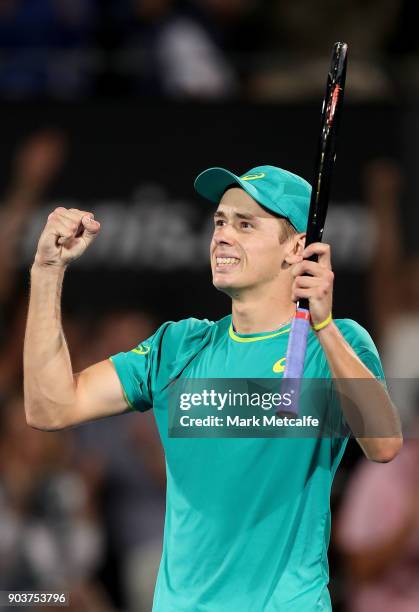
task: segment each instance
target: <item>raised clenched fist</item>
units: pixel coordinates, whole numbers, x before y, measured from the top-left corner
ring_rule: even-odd
[[[95,238],[100,229],[100,223],[94,219],[93,213],[76,209],[67,209],[63,207],[58,207],[49,215],[47,223],[40,237],[34,262],[38,265],[52,265],[65,267],[72,261],[80,257]]]

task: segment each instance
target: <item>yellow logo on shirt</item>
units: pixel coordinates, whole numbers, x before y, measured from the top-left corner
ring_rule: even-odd
[[[241,180],[247,181],[250,180],[256,180],[265,177],[265,173],[260,173],[258,174],[252,174],[241,177]]]
[[[149,353],[150,351],[150,346],[146,346],[146,345],[141,344],[136,348],[131,350],[133,351],[130,351],[140,355],[145,355]]]
[[[285,369],[285,367],[286,357],[284,357],[275,362],[272,368],[273,372],[276,373],[282,373]]]

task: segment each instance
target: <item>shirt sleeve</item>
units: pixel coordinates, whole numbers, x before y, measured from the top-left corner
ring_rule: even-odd
[[[339,322],[338,326],[342,334],[359,358],[377,379],[385,381],[384,373],[378,351],[369,333],[360,325],[354,321],[349,319],[344,319]]]
[[[161,357],[161,344],[164,335],[171,322],[166,322],[151,336],[129,351],[119,353],[110,357],[121,383],[126,401],[133,410],[146,411],[152,408],[153,400],[153,382],[156,377],[156,373]]]
[[[351,319],[336,320],[338,328],[348,343],[365,366],[370,370],[373,375],[385,385],[385,378],[383,369],[377,349],[369,333],[360,325]],[[335,437],[333,446],[334,454],[337,456],[340,450],[340,440],[343,438],[349,438],[351,432],[345,418],[340,404],[339,395],[333,384],[332,387],[332,428]]]

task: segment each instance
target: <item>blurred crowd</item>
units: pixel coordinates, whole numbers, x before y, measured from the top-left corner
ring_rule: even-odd
[[[70,609],[79,612],[126,610],[149,612],[160,558],[165,502],[165,468],[163,455],[152,414],[129,414],[62,432],[46,433],[29,428],[25,422],[22,391],[22,353],[28,287],[22,287],[17,278],[15,267],[20,238],[25,231],[32,212],[43,203],[45,192],[66,158],[66,142],[59,131],[45,130],[34,134],[16,151],[11,179],[0,210],[0,590],[53,590],[71,592]],[[87,316],[64,313],[64,326],[75,372],[122,350],[127,350],[152,334],[157,323],[148,312],[122,310],[92,314],[87,308]]]
[[[146,97],[162,97],[180,100],[248,99],[253,100],[305,100],[318,95],[324,86],[324,75],[333,42],[340,39],[350,44],[351,61],[349,97],[362,100],[395,99],[402,91],[418,91],[419,40],[416,33],[418,10],[416,0],[347,0],[341,3],[329,0],[169,0],[0,0],[0,97],[13,100],[52,97],[62,99],[128,95]]]
[[[333,547],[340,552],[344,579],[342,586],[341,597],[348,612],[413,612],[419,608],[419,354],[419,244],[412,250],[407,248],[402,229],[401,212],[405,186],[403,170],[395,160],[378,159],[369,163],[365,170],[364,183],[365,200],[375,225],[376,242],[368,280],[368,300],[373,322],[372,332],[379,349],[391,396],[401,415],[404,435],[404,445],[400,454],[389,464],[377,464],[362,458],[350,473],[342,492],[333,532]]]

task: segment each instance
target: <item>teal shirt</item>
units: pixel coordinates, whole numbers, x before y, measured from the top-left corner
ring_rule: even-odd
[[[281,378],[290,327],[267,333],[245,335],[234,333],[230,315],[216,322],[193,319],[165,323],[147,340],[131,351],[111,357],[130,405],[137,410],[144,411],[153,408],[166,459],[167,477],[166,515],[162,556],[154,597],[153,612],[304,612],[332,610],[327,586],[329,579],[327,552],[330,535],[330,495],[333,478],[342,457],[348,438],[169,438],[168,433],[168,381],[179,378]],[[378,377],[384,377],[379,357],[370,335],[355,321],[334,320],[341,332],[363,362]],[[304,378],[330,378],[330,372],[324,352],[314,333],[309,332]],[[334,407],[337,419],[344,419],[338,408]]]

